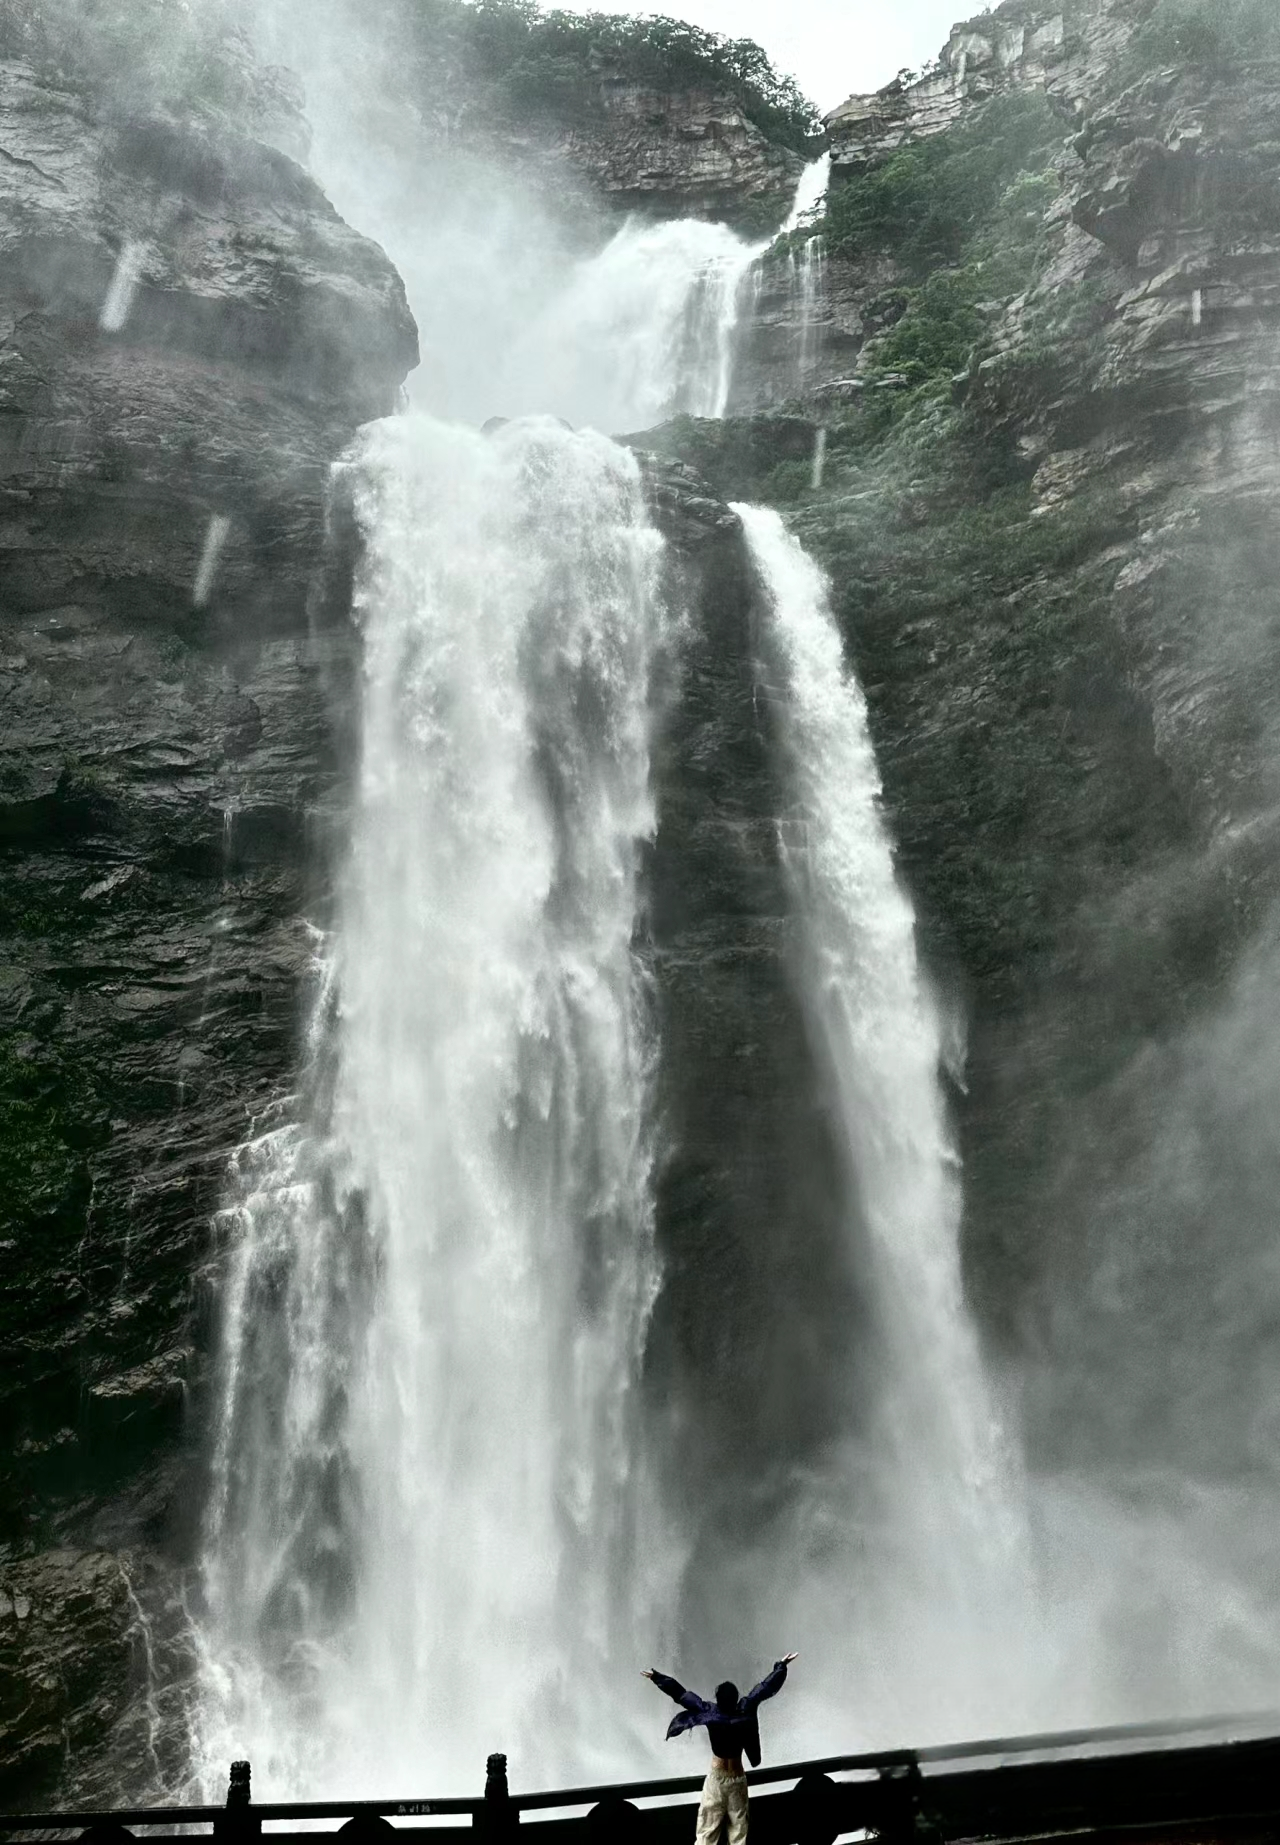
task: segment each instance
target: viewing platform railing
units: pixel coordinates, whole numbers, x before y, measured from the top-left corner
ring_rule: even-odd
[[[839,1837],[872,1835],[884,1845],[948,1845],[952,1842],[1146,1833],[1154,1840],[1280,1841],[1280,1714],[1132,1726],[827,1758],[751,1770],[750,1845],[832,1845]],[[332,1845],[336,1837],[349,1845],[442,1845],[462,1839],[510,1840],[518,1828],[537,1828],[532,1845],[691,1841],[703,1775],[520,1794],[508,1789],[506,1756],[493,1754],[482,1797],[257,1803],[252,1800],[249,1763],[232,1764],[226,1805],[161,1807],[0,1817],[0,1840],[68,1838],[89,1845],[173,1845],[203,1836],[227,1845]]]

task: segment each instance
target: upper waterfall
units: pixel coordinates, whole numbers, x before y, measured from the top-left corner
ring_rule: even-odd
[[[806,221],[823,204],[830,180],[831,157],[829,152],[825,152],[807,165],[800,177],[789,214],[781,228],[781,235],[789,235],[804,226]]]
[[[730,400],[736,333],[748,276],[778,234],[794,231],[822,200],[829,177],[829,156],[822,155],[802,171],[789,214],[777,233],[749,241],[722,224],[692,219],[657,222],[629,219],[599,252],[582,259],[514,343],[505,363],[513,408],[551,410],[608,431],[641,430],[677,413],[714,418],[723,415]]]

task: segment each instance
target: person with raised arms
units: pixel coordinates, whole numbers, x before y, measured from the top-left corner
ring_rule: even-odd
[[[717,1845],[723,1821],[728,1821],[728,1845],[745,1845],[748,1827],[748,1792],[743,1760],[744,1754],[754,1767],[759,1764],[761,1751],[757,1711],[759,1704],[778,1693],[797,1654],[792,1651],[776,1663],[768,1675],[743,1697],[733,1681],[722,1681],[716,1688],[714,1702],[684,1688],[677,1680],[652,1668],[641,1674],[683,1707],[668,1726],[667,1739],[702,1725],[708,1730],[712,1759],[698,1809],[696,1845]]]

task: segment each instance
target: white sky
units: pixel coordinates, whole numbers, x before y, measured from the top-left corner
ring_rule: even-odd
[[[761,44],[777,68],[796,77],[803,91],[826,113],[852,93],[871,91],[890,81],[901,66],[918,67],[941,50],[952,24],[983,11],[983,0],[644,0],[635,11],[663,12],[733,37],[751,37]],[[605,10],[602,0],[591,0]]]

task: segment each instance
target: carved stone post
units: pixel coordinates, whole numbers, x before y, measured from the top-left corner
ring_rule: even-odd
[[[231,1763],[225,1814],[215,1819],[213,1829],[215,1840],[228,1841],[228,1845],[244,1845],[261,1838],[262,1820],[251,1811],[251,1765],[247,1760]]]
[[[518,1821],[518,1814],[511,1804],[507,1776],[507,1756],[502,1753],[492,1753],[487,1758],[484,1808],[482,1826],[485,1838],[491,1841],[501,1841],[510,1838]]]

